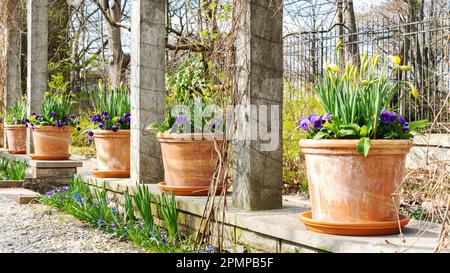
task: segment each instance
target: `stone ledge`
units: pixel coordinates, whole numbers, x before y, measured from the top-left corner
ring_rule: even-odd
[[[14,160],[23,160],[27,161],[30,167],[41,168],[75,168],[84,166],[82,161],[72,160],[49,161],[45,160],[33,160],[26,155],[22,154],[21,155],[17,154],[11,154],[7,153],[2,150],[0,150],[0,157],[7,158]]]
[[[422,253],[433,252],[439,233],[439,225],[412,220],[404,232],[406,243],[402,243],[399,235],[364,237],[338,236],[314,233],[308,230],[298,219],[298,214],[308,210],[304,202],[300,204],[283,199],[283,209],[257,212],[251,212],[239,210],[229,207],[226,213],[225,224],[244,234],[251,241],[240,240],[238,244],[258,245],[258,251],[291,251],[297,249],[309,252],[328,252],[349,253],[353,252],[376,253],[409,252],[418,252]],[[206,200],[206,197],[177,197],[177,205],[181,213],[197,218],[201,217]],[[132,195],[135,189],[135,184],[128,179],[114,179],[92,180],[90,176],[84,176],[92,186],[101,186],[104,180],[107,189],[114,192],[116,196],[122,194],[127,187]],[[152,193],[157,194],[161,192],[158,185],[147,185]],[[256,244],[255,240],[263,240],[271,243],[264,249],[259,249],[266,244]],[[226,201],[231,204],[231,194]],[[278,247],[273,246],[277,241]]]

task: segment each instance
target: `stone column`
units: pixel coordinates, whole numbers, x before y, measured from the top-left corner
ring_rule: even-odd
[[[8,27],[6,33],[5,32],[6,41],[5,45],[7,46],[6,51],[6,83],[5,85],[6,89],[4,93],[4,100],[5,108],[15,104],[22,94],[21,85],[21,34],[22,30],[21,25],[22,13],[19,1],[8,1],[7,14],[7,21]]]
[[[28,103],[28,116],[33,112],[41,113],[41,105],[44,94],[47,90],[48,82],[48,0],[28,0],[27,7],[27,39],[28,43],[27,48],[27,94],[29,102]],[[31,136],[31,131],[28,129],[27,138],[27,152],[32,151]]]
[[[165,79],[165,65],[166,1],[162,0],[132,0],[131,5],[131,109],[132,122],[131,123],[131,180],[146,183],[158,183],[163,181],[164,172],[162,164],[160,145],[157,141],[154,133],[146,131],[146,127],[153,122],[162,121],[164,117]]]
[[[234,173],[233,178],[233,205],[238,208],[249,210],[261,210],[278,209],[282,207],[282,115],[283,93],[283,52],[282,25],[283,17],[282,0],[240,0],[234,9],[237,17],[238,31],[236,39],[236,85],[240,98],[241,107],[236,113],[237,127],[233,144]],[[272,135],[270,142],[267,137],[267,131]],[[245,136],[245,140],[241,139]]]

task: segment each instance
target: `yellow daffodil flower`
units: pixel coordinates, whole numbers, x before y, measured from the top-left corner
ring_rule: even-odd
[[[334,72],[338,72],[340,69],[338,65],[334,64],[327,64],[327,65],[326,69]]]
[[[400,65],[402,61],[401,57],[399,56],[395,56],[392,55],[388,56],[388,57],[392,63],[397,64],[395,65]]]
[[[412,94],[414,98],[418,99],[419,97],[419,93],[416,87],[412,84],[410,84],[411,90],[411,94]]]

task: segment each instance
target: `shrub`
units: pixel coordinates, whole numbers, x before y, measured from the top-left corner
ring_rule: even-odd
[[[299,141],[307,136],[306,132],[299,133],[298,126],[298,117],[313,112],[321,112],[322,109],[318,100],[314,95],[314,85],[306,83],[295,84],[287,80],[284,83],[284,95],[283,118],[283,181],[286,185],[287,188],[293,188],[298,189],[301,191],[306,191],[307,187],[306,172],[302,155],[299,146]]]

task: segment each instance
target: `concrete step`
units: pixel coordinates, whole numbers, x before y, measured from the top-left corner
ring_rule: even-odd
[[[39,195],[39,194],[33,191],[27,189],[21,188],[0,188],[0,195],[5,195],[15,200],[20,204],[27,204],[31,202],[36,199]]]

